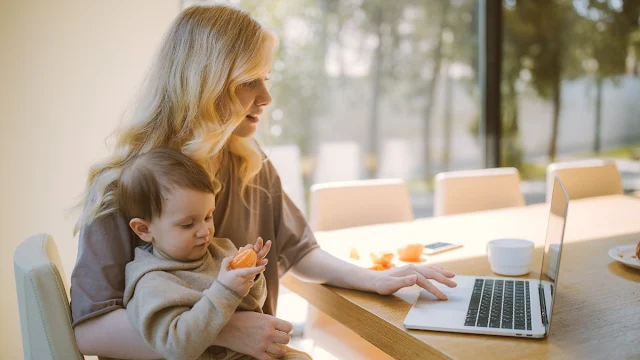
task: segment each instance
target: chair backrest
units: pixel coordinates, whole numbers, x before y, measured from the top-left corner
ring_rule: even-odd
[[[265,147],[264,149],[265,153],[277,171],[280,177],[283,189],[303,213],[306,211],[301,155],[300,150],[297,145],[292,144],[290,145],[281,145]]]
[[[315,164],[313,183],[317,184],[340,181],[351,181],[360,179],[363,166],[360,149],[357,143],[352,141],[334,142],[321,143],[318,148]]]
[[[414,220],[407,186],[402,179],[376,179],[374,180],[364,180],[316,184],[311,187],[310,214],[310,226],[315,231],[322,231],[339,229],[349,227],[385,223],[408,221]]]
[[[484,169],[444,172],[437,174],[435,178],[434,211],[435,216],[451,215],[470,212],[503,208],[525,206],[525,201],[520,186],[520,177],[517,168],[491,168]]]
[[[586,160],[567,162],[561,162],[549,164],[546,171],[546,201],[549,202],[551,197],[551,191],[553,184],[553,180],[556,175],[560,178],[568,193],[571,200],[575,200],[583,198],[599,196],[623,194],[623,188],[620,174],[614,161],[601,159]]]
[[[68,293],[63,271],[57,249],[52,237],[46,234],[39,234],[26,239],[17,247],[14,253],[14,266],[19,309],[24,358],[29,360],[68,359],[83,359],[77,347],[73,330]]]

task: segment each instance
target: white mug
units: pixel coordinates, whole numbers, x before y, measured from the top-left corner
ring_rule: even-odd
[[[490,241],[487,245],[487,252],[490,265],[493,272],[500,275],[513,276],[519,276],[529,273],[529,268],[533,260],[534,250],[535,245],[532,241],[520,239],[498,239]]]

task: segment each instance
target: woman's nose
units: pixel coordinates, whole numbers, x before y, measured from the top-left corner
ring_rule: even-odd
[[[272,99],[268,90],[265,83],[263,81],[262,84],[261,88],[256,97],[255,101],[256,105],[261,106],[266,106],[270,104],[272,100]]]

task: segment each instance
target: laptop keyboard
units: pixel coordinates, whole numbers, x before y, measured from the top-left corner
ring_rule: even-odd
[[[531,311],[529,281],[476,279],[465,321],[465,326],[526,330],[532,330],[531,319]]]

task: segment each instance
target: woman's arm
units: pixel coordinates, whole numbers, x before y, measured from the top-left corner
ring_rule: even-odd
[[[137,359],[144,360],[161,358],[161,356],[152,350],[142,337],[133,327],[129,321],[125,309],[118,309],[78,324],[75,328],[75,335],[79,349],[82,354],[121,359]],[[292,325],[286,321],[278,319],[270,315],[253,312],[236,312],[231,317],[214,341],[214,345],[245,353],[261,360],[270,360],[274,358],[267,353],[272,353],[276,357],[284,355],[284,350],[275,344],[287,344],[291,340],[288,334],[292,329]]]
[[[85,355],[94,355],[105,357],[123,359],[160,359],[161,357],[148,346],[142,337],[133,327],[129,321],[125,309],[118,309],[85,321],[77,325],[74,330],[78,347],[81,353]]]
[[[451,272],[435,267],[407,265],[383,271],[374,271],[357,266],[337,258],[321,249],[315,249],[303,257],[293,268],[293,274],[306,281],[326,284],[339,287],[378,293],[384,295],[391,294],[402,288],[416,284],[443,300],[447,299],[446,295],[436,288],[428,279],[432,279],[450,287],[456,287],[456,283],[448,278],[456,276]]]
[[[375,292],[376,290],[374,285],[377,277],[377,273],[372,271],[361,268],[332,256],[322,249],[315,249],[303,257],[292,269],[293,274],[305,281],[364,291]],[[350,274],[350,276],[345,276],[345,274]]]
[[[71,276],[71,304],[75,335],[78,347],[82,354],[121,359],[157,359],[162,357],[150,348],[130,323],[122,306],[122,295],[124,290],[125,270],[126,264],[134,259],[133,252],[135,241],[132,236],[126,219],[117,211],[98,218],[80,230],[77,261]]]

